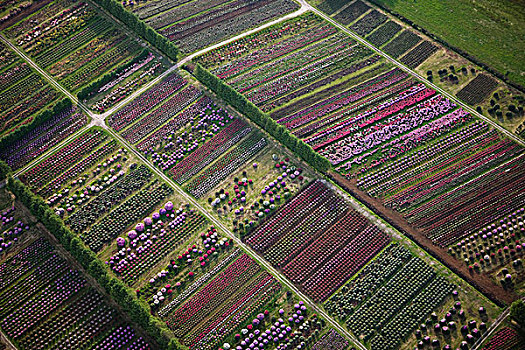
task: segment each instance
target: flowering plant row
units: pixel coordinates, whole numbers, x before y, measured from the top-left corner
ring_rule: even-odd
[[[205,286],[201,290],[172,313],[168,316],[167,324],[179,338],[183,336],[200,323],[208,316],[210,312],[229,299],[232,294],[256,276],[260,274],[261,269],[257,263],[247,255],[245,253],[229,266],[219,275]]]
[[[182,184],[203,169],[220,155],[234,145],[250,132],[251,128],[242,119],[235,119],[231,124],[216,135],[202,146],[174,166],[170,171],[170,175],[174,178],[177,183]]]
[[[413,85],[414,81],[409,78],[387,89],[381,91],[380,95],[374,95],[356,102],[347,107],[341,109],[332,114],[322,117],[318,120],[292,131],[293,134],[299,137],[304,137],[303,141],[314,147],[326,140],[331,132],[344,132],[345,127],[354,128],[354,118],[353,113],[371,106],[381,106],[381,102]],[[313,135],[306,137],[311,134]]]
[[[398,313],[403,311],[403,306],[409,303],[417,297],[431,282],[436,276],[436,272],[419,258],[413,257],[390,279],[379,289],[368,298],[354,313],[352,317],[348,319],[347,323],[350,328],[355,334],[364,336],[368,340],[379,330],[393,317]]]
[[[266,272],[262,272],[250,283],[245,285],[231,298],[218,309],[215,313],[213,322],[200,324],[200,326],[188,334],[184,339],[185,343],[191,346],[197,346],[210,350],[218,346],[223,339],[234,331],[251,316],[262,309],[281,289],[280,283],[272,276]],[[265,319],[256,318],[253,322],[254,325],[258,325]]]
[[[109,117],[108,124],[117,131],[121,131],[127,126],[131,124],[135,121],[142,115],[156,107],[175,92],[187,84],[188,83],[177,74],[172,74],[165,80],[158,84],[154,87],[141,95],[115,114]]]
[[[373,224],[369,224],[360,234],[351,241],[349,245],[344,247],[328,260],[304,282],[301,285],[316,301],[324,301],[369,261],[375,257],[390,241],[390,237]]]
[[[235,259],[237,259],[241,253],[241,249],[235,248],[228,256],[223,259],[211,270],[202,276],[187,288],[167,305],[162,308],[158,313],[160,317],[164,318],[168,315],[191,295],[202,286],[213,278]]]
[[[360,47],[350,47],[337,52],[305,66],[295,71],[286,74],[276,79],[261,85],[255,90],[251,90],[246,92],[245,96],[258,106],[265,106],[265,110],[270,110],[267,108],[274,108],[275,104],[270,104],[271,107],[266,107],[268,101],[284,96],[290,91],[294,91],[317,80],[317,79],[328,76],[342,68],[344,69],[352,66],[354,62],[359,60],[369,55],[368,50]]]
[[[126,254],[122,255],[119,252],[120,258],[117,264],[112,269],[122,276],[127,283],[133,285],[140,276],[149,271],[158,263],[171,253],[174,247],[180,244],[203,227],[206,223],[206,219],[196,211],[192,210],[188,212],[183,212],[177,216],[174,220],[167,220],[167,225],[160,221],[150,230],[148,227],[144,233],[132,240],[130,238],[130,249],[126,249]],[[206,263],[203,260],[200,265],[204,267]],[[172,269],[177,269],[173,264]],[[159,214],[159,220],[163,218]],[[168,210],[166,214],[170,213]]]
[[[173,193],[173,189],[164,183],[160,184],[156,181],[144,189],[137,193],[114,209],[82,236],[85,243],[94,251],[98,251],[108,242],[123,232],[128,225],[142,217],[149,212],[164,199]]]
[[[488,222],[495,220],[500,217],[502,206],[513,208],[520,208],[523,204],[523,187],[519,179],[525,170],[522,165],[523,155],[520,155],[503,165],[491,170],[480,176],[439,196],[434,197],[431,201],[411,208],[404,214],[408,221],[421,229],[426,235],[437,243],[445,246],[453,243],[459,239],[480,229]],[[452,215],[456,220],[449,220]],[[478,210],[483,207],[483,211]]]
[[[317,25],[306,29],[298,35],[291,36],[281,41],[270,46],[267,46],[251,52],[235,60],[231,60],[211,71],[221,79],[229,79],[248,70],[254,66],[260,66],[277,58],[304,47],[317,41],[335,34],[336,30],[333,26],[327,25]]]
[[[42,85],[35,90],[30,88],[26,91],[35,91],[32,95],[21,101],[18,99],[18,103],[10,105],[10,109],[5,111],[5,112],[0,118],[0,133],[4,133],[8,134],[14,130],[14,127],[31,122],[33,119],[32,115],[50,103],[59,99],[59,94],[55,89],[48,85],[39,90],[40,87],[46,84],[40,79]],[[23,81],[26,82],[27,79]]]
[[[193,195],[198,198],[202,197],[210,190],[218,184],[261,150],[267,145],[267,141],[262,135],[257,132],[253,132],[237,146],[227,153],[187,184],[186,189]]]
[[[17,105],[18,102],[20,102],[20,96],[24,95],[29,91],[37,91],[48,85],[39,74],[31,73],[27,78],[22,80],[18,80],[15,84],[10,85],[8,89],[4,90],[0,96],[0,108],[3,110],[9,110],[13,106]]]
[[[256,51],[267,46],[271,43],[276,45],[281,41],[296,34],[300,34],[309,28],[316,27],[323,24],[322,19],[318,16],[309,12],[301,16],[294,17],[285,21],[256,32],[235,41],[231,42],[209,51],[194,59],[208,69],[218,66],[218,65],[227,67],[229,62],[237,59],[253,51]],[[214,73],[219,73],[219,70]]]
[[[117,147],[117,141],[111,140],[100,147],[81,160],[73,166],[37,191],[37,193],[43,196],[48,196],[52,193],[57,191],[63,187],[67,183],[90,168],[115,151]]]
[[[142,118],[126,129],[122,132],[122,136],[131,143],[136,143],[153,131],[158,127],[177,114],[202,95],[202,91],[190,86],[175,94],[164,103],[161,108],[156,109],[155,111]]]
[[[24,215],[20,209],[13,205],[6,210],[2,211],[0,217],[1,221],[0,228],[0,255],[8,251],[15,245],[19,242],[22,235],[29,230],[29,225],[24,223],[25,219],[20,214]],[[16,224],[14,220],[18,220]]]
[[[492,223],[458,242],[449,248],[449,253],[458,258],[463,258],[466,264],[474,264],[469,266],[469,270],[478,266],[479,270],[486,269],[491,269],[508,264],[513,258],[513,266],[518,268],[520,264],[517,258],[522,255],[525,250],[524,241],[520,245],[520,241],[525,235],[525,224],[523,219],[525,208],[520,208]],[[505,280],[513,278],[507,271],[502,270]]]
[[[458,130],[450,133],[445,136],[423,150],[418,150],[411,154],[406,155],[393,159],[388,163],[375,162],[366,167],[360,168],[360,174],[357,185],[372,195],[376,195],[380,192],[387,191],[392,187],[409,177],[405,175],[405,171],[423,166],[427,166],[426,162],[432,160],[431,165],[440,163],[434,159],[444,153],[451,151],[462,152],[474,146],[486,138],[493,138],[497,133],[495,130],[490,132],[487,125],[480,121],[476,121]]]
[[[104,191],[99,195],[68,218],[66,222],[74,232],[81,233],[89,227],[104,214],[112,209],[116,205],[123,201],[132,194],[146,185],[150,181],[152,174],[146,166],[142,165],[133,170],[115,183],[115,185]]]
[[[145,153],[146,155],[157,150],[161,147],[167,145],[168,141],[171,141],[176,133],[185,125],[189,122],[193,122],[198,118],[202,116],[202,111],[205,110],[214,104],[213,100],[207,96],[202,96],[195,102],[169,120],[168,122],[156,130],[150,133],[134,146],[140,151]]]
[[[347,209],[346,213],[335,223],[331,226],[324,228],[324,232],[306,249],[304,249],[285,266],[282,269],[283,273],[294,283],[302,283],[325,263],[333,252],[337,252],[343,247],[348,244],[367,226],[368,222],[365,217],[361,216],[352,209]]]
[[[267,81],[271,80],[302,67],[307,64],[329,55],[356,45],[348,36],[341,34],[336,34],[328,38],[317,42],[307,47],[255,69],[251,70],[244,74],[239,75],[227,82],[237,90],[242,93],[251,89]]]
[[[61,81],[62,85],[69,90],[74,91],[85,85],[91,81],[102,75],[102,73],[122,62],[127,60],[134,55],[138,55],[142,47],[135,41],[130,39],[127,39],[120,43],[117,47],[98,58],[87,63],[83,68],[76,71],[69,75]]]
[[[70,143],[36,166],[29,170],[20,177],[23,182],[29,185],[32,189],[37,189],[42,187],[51,180],[55,178],[84,158],[85,154],[94,150],[107,139],[106,134],[97,129],[92,129],[76,138]]]
[[[292,115],[279,120],[280,123],[291,129],[296,128],[324,116],[378,91],[382,90],[406,78],[406,73],[398,70],[393,70],[358,86],[331,97]]]
[[[87,123],[87,117],[75,108],[71,108],[64,111],[59,114],[54,116],[13,144],[9,148],[0,152],[0,156],[14,169],[18,169],[40,155],[72,134]]]
[[[204,12],[203,14],[192,17],[183,22],[179,22],[176,26],[171,26],[161,31],[161,34],[173,41],[185,52],[193,52],[208,46],[214,43],[243,32],[250,28],[256,27],[269,20],[283,15],[299,8],[298,4],[290,0],[263,0],[246,2],[235,1],[227,3],[215,11]]]
[[[332,164],[339,164],[345,161],[350,160],[347,164],[347,169],[354,163],[361,163],[366,156],[377,150],[379,146],[384,147],[387,142],[392,139],[397,140],[397,137],[402,135],[417,128],[431,120],[438,118],[452,109],[457,106],[451,101],[438,96],[437,98],[425,102],[416,108],[405,114],[397,115],[393,116],[391,120],[375,128],[369,133],[362,137],[349,137],[342,139],[319,152],[328,158]],[[452,113],[440,123],[448,123],[453,122],[465,115]]]
[[[47,67],[56,62],[61,58],[67,55],[76,49],[91,41],[106,30],[107,30],[107,22],[101,18],[97,18],[81,31],[66,40],[62,41],[51,50],[47,50],[35,58],[35,60],[41,67]]]
[[[160,142],[156,145],[145,152],[151,157],[152,162],[164,171],[172,174],[188,164],[187,159],[193,159],[197,168],[204,163],[198,163],[204,159],[198,159],[211,151],[210,147],[218,147],[223,151],[227,151],[227,145],[234,144],[241,138],[232,131],[239,129],[239,121],[226,111],[218,107],[211,99],[207,105],[198,104],[203,108],[197,111],[193,108],[182,113],[176,118],[172,122],[169,126],[170,130],[178,125],[182,126],[188,123],[192,126],[186,128],[182,128],[176,132],[172,131],[170,135],[164,137],[164,142]],[[186,175],[187,180],[196,173]],[[225,135],[231,136],[231,140],[225,139]],[[184,175],[179,172],[176,177]],[[191,169],[186,169],[189,173]]]
[[[361,272],[352,279],[338,292],[333,295],[325,304],[327,311],[331,314],[343,320],[347,319],[367,298],[378,290],[384,283],[395,275],[412,257],[411,253],[401,245],[397,244],[390,244],[372,261],[365,266]]]

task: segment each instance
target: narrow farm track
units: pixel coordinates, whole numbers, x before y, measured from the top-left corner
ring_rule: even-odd
[[[367,41],[356,34],[346,27],[311,5],[304,0],[297,0],[302,6],[307,8],[316,14],[332,24],[359,42],[375,52],[381,55],[386,59],[401,69],[415,77],[425,84],[449,99],[455,102],[473,115],[481,119],[492,126],[511,139],[522,146],[525,146],[525,141],[521,140],[518,136],[506,129],[490,119],[482,115],[472,108],[441,88],[430,82],[416,72],[390,56],[380,49],[374,46]]]

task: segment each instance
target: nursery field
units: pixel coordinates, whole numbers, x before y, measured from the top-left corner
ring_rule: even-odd
[[[514,321],[500,319],[512,302],[525,294],[524,251],[525,153],[521,144],[459,103],[455,96],[483,112],[490,99],[491,115],[509,108],[508,120],[522,114],[521,101],[507,108],[515,93],[502,91],[503,84],[478,68],[448,66],[433,76],[436,60],[450,58],[444,47],[363,0],[317,0],[310,3],[346,28],[335,26],[304,3],[291,0],[125,0],[120,2],[61,0],[7,0],[0,5],[0,347],[5,341],[20,349],[305,350],[483,349],[518,348],[523,344]],[[397,62],[444,84],[458,80],[451,98],[441,94]],[[398,61],[391,60],[362,44],[358,35]]]
[[[156,0],[145,2],[123,0],[123,5],[158,32],[175,43],[184,53],[190,53],[224,40],[228,38],[298,9],[299,5],[294,0],[213,0],[209,1],[187,0],[168,1],[164,0]]]
[[[312,15],[306,14],[235,42],[219,47],[195,59],[237,90],[331,162],[335,169],[371,195],[382,199],[385,205],[396,209],[414,226],[439,245],[446,246],[474,232],[504,214],[508,215],[525,204],[523,185],[520,179],[523,174],[523,148],[503,136],[486,124],[474,118],[453,101],[449,100],[397,68],[393,68],[345,36]],[[262,39],[266,36],[278,36],[285,31],[287,36],[270,45]],[[413,32],[402,32],[397,38],[407,35],[400,43],[408,43]],[[394,39],[385,48],[391,45],[391,52],[401,52]],[[303,49],[305,37],[314,42]],[[415,46],[420,39],[414,39],[411,44]],[[245,49],[237,54],[239,46]],[[310,23],[302,28],[300,23]]]
[[[22,126],[31,122],[36,115],[50,106],[63,96],[26,63],[21,60],[16,53],[12,51],[2,42],[0,42],[0,109],[2,112],[0,115],[0,137],[11,133]]]
[[[48,348],[51,343],[58,349],[84,348],[97,349],[117,348],[138,349],[153,349],[154,347],[144,336],[142,331],[131,325],[129,321],[100,290],[100,286],[96,285],[79,270],[76,263],[72,263],[71,257],[51,243],[48,232],[10,192],[2,189],[0,193],[0,209],[2,213],[2,247],[0,251],[1,297],[0,328],[19,349],[39,349]]]
[[[71,92],[82,92],[81,99],[86,99],[93,111],[102,112],[119,101],[163,71],[167,63],[158,59],[158,55],[143,47],[137,39],[92,4],[67,0],[55,0],[27,15],[20,21],[2,31],[3,35],[27,54],[65,88]],[[32,92],[36,87],[27,87]]]

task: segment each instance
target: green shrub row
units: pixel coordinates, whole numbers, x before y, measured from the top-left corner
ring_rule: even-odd
[[[193,72],[194,76],[203,84],[227,102],[276,139],[295,153],[317,170],[325,174],[331,167],[330,162],[316,152],[308,145],[291,133],[283,126],[279,124],[266,113],[263,112],[243,95],[216,76],[197,63]]]
[[[121,21],[141,37],[148,41],[150,44],[158,49],[171,59],[176,62],[179,52],[179,50],[176,45],[163,36],[158,33],[151,27],[141,20],[133,13],[125,9],[122,4],[114,0],[92,0]]]

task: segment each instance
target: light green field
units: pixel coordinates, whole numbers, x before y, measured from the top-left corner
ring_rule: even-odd
[[[470,54],[479,60],[503,74],[507,75],[509,79],[521,85],[525,85],[525,61],[522,56],[525,49],[525,0],[399,0],[371,0],[375,3],[403,16],[441,38],[450,44]]]

